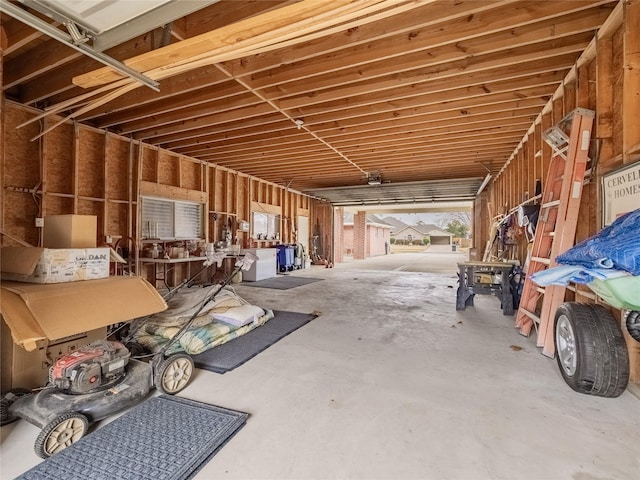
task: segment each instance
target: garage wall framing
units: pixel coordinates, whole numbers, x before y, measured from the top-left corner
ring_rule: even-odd
[[[318,231],[330,233],[331,221],[327,222],[326,213],[314,219],[315,205],[322,202],[294,190],[226,168],[182,155],[99,129],[69,121],[31,142],[47,125],[48,119],[17,128],[40,111],[9,101],[5,101],[2,115],[3,131],[3,175],[2,232],[2,245],[14,244],[10,237],[19,238],[34,246],[42,245],[41,230],[35,226],[35,219],[49,215],[68,214],[94,215],[98,217],[98,244],[123,238],[133,238],[139,245],[141,238],[141,227],[138,221],[138,205],[140,195],[203,203],[206,213],[204,221],[207,242],[218,240],[225,223],[232,219],[234,224],[249,220],[253,209],[277,210],[281,220],[281,241],[294,242],[295,220],[299,214],[311,217]],[[250,231],[238,232],[238,242],[244,247],[269,246],[252,238]]]
[[[559,121],[576,108],[584,108],[596,111],[596,119],[589,152],[590,159],[582,194],[576,236],[577,243],[597,233],[602,227],[602,206],[600,180],[603,175],[640,160],[640,136],[637,126],[637,119],[640,114],[640,76],[637,27],[640,20],[640,2],[621,2],[597,35],[581,56],[491,184],[475,201],[474,247],[481,258],[496,231],[490,227],[523,205],[537,201],[536,193],[540,191],[552,156],[551,148],[543,141],[542,132]],[[629,337],[623,326],[630,357],[630,380],[636,383],[640,383],[640,345]],[[572,285],[566,300],[591,303],[605,303],[586,286]],[[500,253],[502,258],[515,259],[524,264],[527,258],[527,238],[518,238],[516,243]],[[617,311],[618,318],[622,321],[622,312]],[[490,219],[482,223],[482,218]]]

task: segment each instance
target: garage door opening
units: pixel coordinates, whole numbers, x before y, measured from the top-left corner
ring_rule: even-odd
[[[398,253],[423,252],[432,247],[433,251],[467,251],[471,247],[472,217],[469,208],[460,207],[456,211],[438,211],[433,209],[418,211],[367,211],[343,208],[342,219],[342,228],[336,228],[335,234],[342,237],[336,239],[336,259],[341,254],[344,259],[355,260]]]

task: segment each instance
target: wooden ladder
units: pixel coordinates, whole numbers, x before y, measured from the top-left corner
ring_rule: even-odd
[[[543,348],[542,353],[552,358],[555,354],[554,337],[554,319],[556,310],[564,301],[566,286],[552,285],[545,288],[537,286],[530,278],[534,273],[556,266],[555,258],[574,245],[578,214],[595,112],[580,108],[573,111],[559,123],[545,131],[543,135],[545,140],[553,149],[553,153],[542,195],[541,204],[533,245],[532,252],[516,319],[516,326],[524,336],[529,336],[533,327],[537,328],[537,346]],[[536,313],[542,296],[542,300],[539,315]]]

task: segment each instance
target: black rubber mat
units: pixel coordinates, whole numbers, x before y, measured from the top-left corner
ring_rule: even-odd
[[[241,286],[259,287],[272,289],[285,290],[320,281],[324,279],[282,275],[278,275],[278,276],[254,282],[243,282]]]
[[[222,374],[241,365],[289,334],[316,318],[316,314],[310,314],[282,311],[274,311],[274,317],[263,325],[252,330],[244,335],[192,357],[196,367]]]
[[[245,424],[248,414],[178,397],[162,395],[146,400],[115,420],[89,434],[70,446],[24,473],[17,479],[42,480],[86,480],[90,479],[111,480],[184,480],[192,478],[231,437]]]

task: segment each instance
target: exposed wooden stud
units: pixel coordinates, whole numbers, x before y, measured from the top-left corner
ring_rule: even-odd
[[[590,105],[589,84],[590,82],[587,65],[577,68],[577,86],[576,90],[577,102],[577,106],[583,108],[588,108]]]
[[[208,244],[212,239],[210,232],[211,225],[210,224],[210,215],[209,213],[212,209],[213,205],[212,194],[213,190],[210,181],[210,168],[202,162],[201,165],[201,191],[207,192],[205,211],[203,212],[204,218],[203,226],[204,230],[205,240]]]
[[[43,217],[47,215],[47,205],[48,207],[47,190],[48,185],[47,178],[47,167],[48,151],[46,138],[41,138],[38,143],[39,149],[39,174],[40,178],[39,183],[42,193],[40,196],[40,201],[37,214],[38,216]],[[43,246],[43,239],[44,237],[42,228],[39,231],[39,237],[38,246]],[[41,128],[46,130],[47,122],[44,121]]]
[[[624,164],[631,163],[630,153],[634,147],[640,143],[640,130],[637,126],[638,112],[640,112],[640,30],[640,2],[636,0],[625,0],[624,5],[623,82],[623,116],[622,120],[623,130],[623,143],[622,150]]]
[[[613,41],[611,37],[598,39],[597,45],[596,112],[596,134],[598,143],[599,157],[596,167],[596,175],[599,179],[601,174],[606,173],[609,161],[613,156],[613,120],[614,116],[613,105],[613,59],[614,55],[613,48]],[[602,213],[600,205],[597,212],[598,221],[601,222]]]
[[[134,238],[133,219],[133,210],[134,188],[133,186],[135,158],[134,153],[134,142],[128,142],[127,182],[127,236]],[[135,271],[138,272],[138,262],[137,253],[136,251],[135,266]],[[138,244],[137,240],[135,244]]]
[[[609,39],[613,36],[614,32],[618,30],[623,23],[624,17],[624,10],[623,5],[625,0],[620,0],[616,5],[611,13],[607,19],[600,28],[598,32],[598,39]]]
[[[0,176],[2,179],[0,182],[0,231],[4,232],[6,219],[5,218],[5,178],[6,173],[5,152],[5,111],[6,113],[5,99],[5,95],[0,95]],[[4,74],[4,55],[7,47],[0,39],[0,79]],[[0,235],[0,247],[5,245],[5,240],[3,235]],[[0,31],[0,36],[3,34]]]
[[[111,234],[109,227],[109,217],[110,213],[109,204],[107,200],[107,193],[109,190],[109,179],[110,175],[108,158],[109,160],[109,144],[110,138],[106,130],[104,134],[102,162],[103,172],[103,192],[104,196],[102,222],[102,231],[104,232],[105,236]],[[100,244],[106,239],[104,237],[97,242]]]

